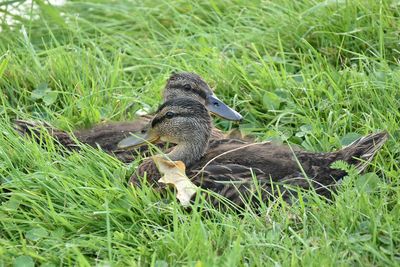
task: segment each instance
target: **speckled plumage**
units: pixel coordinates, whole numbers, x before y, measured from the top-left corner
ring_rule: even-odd
[[[193,183],[202,188],[220,194],[239,206],[243,206],[246,198],[253,197],[256,190],[254,176],[259,185],[262,201],[266,202],[279,194],[283,194],[284,199],[289,200],[295,191],[287,188],[293,186],[308,190],[314,188],[317,193],[329,197],[332,189],[336,186],[336,182],[347,174],[343,171],[330,168],[331,164],[339,159],[355,165],[359,171],[363,171],[369,162],[385,142],[387,138],[387,133],[383,132],[369,135],[361,138],[349,146],[335,152],[323,153],[314,153],[291,148],[285,145],[277,145],[269,142],[257,144],[236,139],[230,139],[210,140],[206,143],[196,139],[196,134],[190,134],[191,139],[183,136],[193,132],[206,132],[205,123],[199,122],[208,120],[199,116],[209,116],[194,109],[192,117],[187,117],[180,123],[173,123],[171,118],[170,126],[162,125],[157,126],[174,138],[178,135],[180,140],[189,140],[175,146],[186,147],[190,149],[190,145],[185,142],[201,147],[205,145],[201,155],[193,156],[193,151],[187,151],[189,155],[174,154],[174,148],[167,156],[174,160],[183,160],[186,165],[186,173]],[[158,189],[163,187],[157,183],[160,175],[152,159],[146,159],[138,168],[136,173],[132,176],[131,181],[134,185],[139,185],[138,177],[143,177],[146,172],[147,181]],[[170,101],[161,112],[165,113],[175,109]],[[214,204],[218,206],[218,198],[211,198]],[[193,124],[198,128],[185,129]],[[170,129],[175,126],[179,130]],[[253,203],[258,202],[253,198]],[[192,123],[187,123],[191,119]]]

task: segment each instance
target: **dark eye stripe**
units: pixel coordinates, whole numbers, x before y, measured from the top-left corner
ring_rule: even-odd
[[[202,90],[197,89],[192,87],[190,91],[199,96],[203,99],[206,100],[207,97],[207,93]],[[186,92],[187,90],[188,92],[187,88],[185,91],[185,86],[177,86],[176,89],[182,90]]]
[[[199,102],[196,100],[186,97],[180,97],[182,98],[172,99],[165,102],[159,106],[156,112],[158,113],[159,112],[164,108],[167,106],[174,106],[190,108],[201,109],[205,109],[204,105]]]
[[[168,118],[166,117],[168,116],[164,115],[160,117],[159,118],[155,117],[152,122],[151,125],[153,127],[154,127],[158,124],[159,124]],[[191,113],[175,113],[174,117],[193,117],[193,114]]]

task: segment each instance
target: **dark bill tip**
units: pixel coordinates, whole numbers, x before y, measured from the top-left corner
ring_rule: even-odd
[[[236,111],[228,106],[220,100],[214,95],[208,95],[206,99],[206,106],[209,111],[225,119],[234,121],[238,121],[242,120],[243,117]]]

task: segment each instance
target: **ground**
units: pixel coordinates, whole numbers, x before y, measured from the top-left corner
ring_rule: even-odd
[[[59,265],[142,266],[339,266],[395,266],[400,264],[400,227],[399,132],[400,112],[399,24],[400,6],[398,1],[355,0],[251,1],[232,0],[216,1],[68,1],[62,6],[51,6],[40,0],[35,0],[22,15],[14,15],[12,25],[8,6],[22,1],[0,2],[0,128],[0,266],[55,266]],[[53,141],[46,135],[40,144],[20,137],[12,130],[11,123],[15,118],[45,121],[67,131],[88,127],[98,122],[132,120],[138,113],[154,111],[161,100],[160,92],[171,71],[191,71],[199,74],[214,87],[217,95],[246,117],[241,124],[215,119],[215,124],[222,130],[239,129],[244,133],[252,133],[261,141],[270,139],[295,144],[312,151],[334,151],[361,135],[383,130],[389,131],[390,139],[371,163],[365,175],[352,174],[343,181],[332,201],[306,192],[298,203],[288,205],[279,201],[256,210],[247,209],[241,213],[218,211],[201,202],[199,210],[184,211],[171,193],[166,200],[147,187],[135,189],[127,185],[127,179],[139,163],[139,159],[127,166],[99,150],[83,146],[82,153],[61,153]]]

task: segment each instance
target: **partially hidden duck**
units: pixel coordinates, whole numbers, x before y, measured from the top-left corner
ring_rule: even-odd
[[[119,122],[100,124],[93,126],[92,128],[74,131],[72,135],[68,132],[57,129],[46,123],[42,123],[20,120],[16,120],[14,124],[14,128],[23,135],[27,135],[40,136],[40,129],[45,128],[48,132],[59,144],[68,149],[72,150],[79,149],[79,145],[75,140],[77,139],[80,143],[87,144],[94,147],[99,147],[106,152],[113,155],[123,162],[132,162],[138,154],[145,155],[148,149],[146,145],[130,150],[121,150],[116,145],[123,140],[129,143],[130,135],[136,133],[140,133],[143,129],[152,119],[153,115],[144,115],[131,122]],[[181,97],[187,97],[198,101],[205,105],[209,111],[220,117],[233,121],[239,121],[243,117],[237,112],[218,99],[209,86],[200,76],[194,73],[184,72],[172,74],[169,78],[163,91],[163,99],[166,101]],[[225,134],[216,128],[212,128],[211,135],[213,139],[217,139],[224,138]],[[163,148],[165,144],[160,143],[159,146]]]

